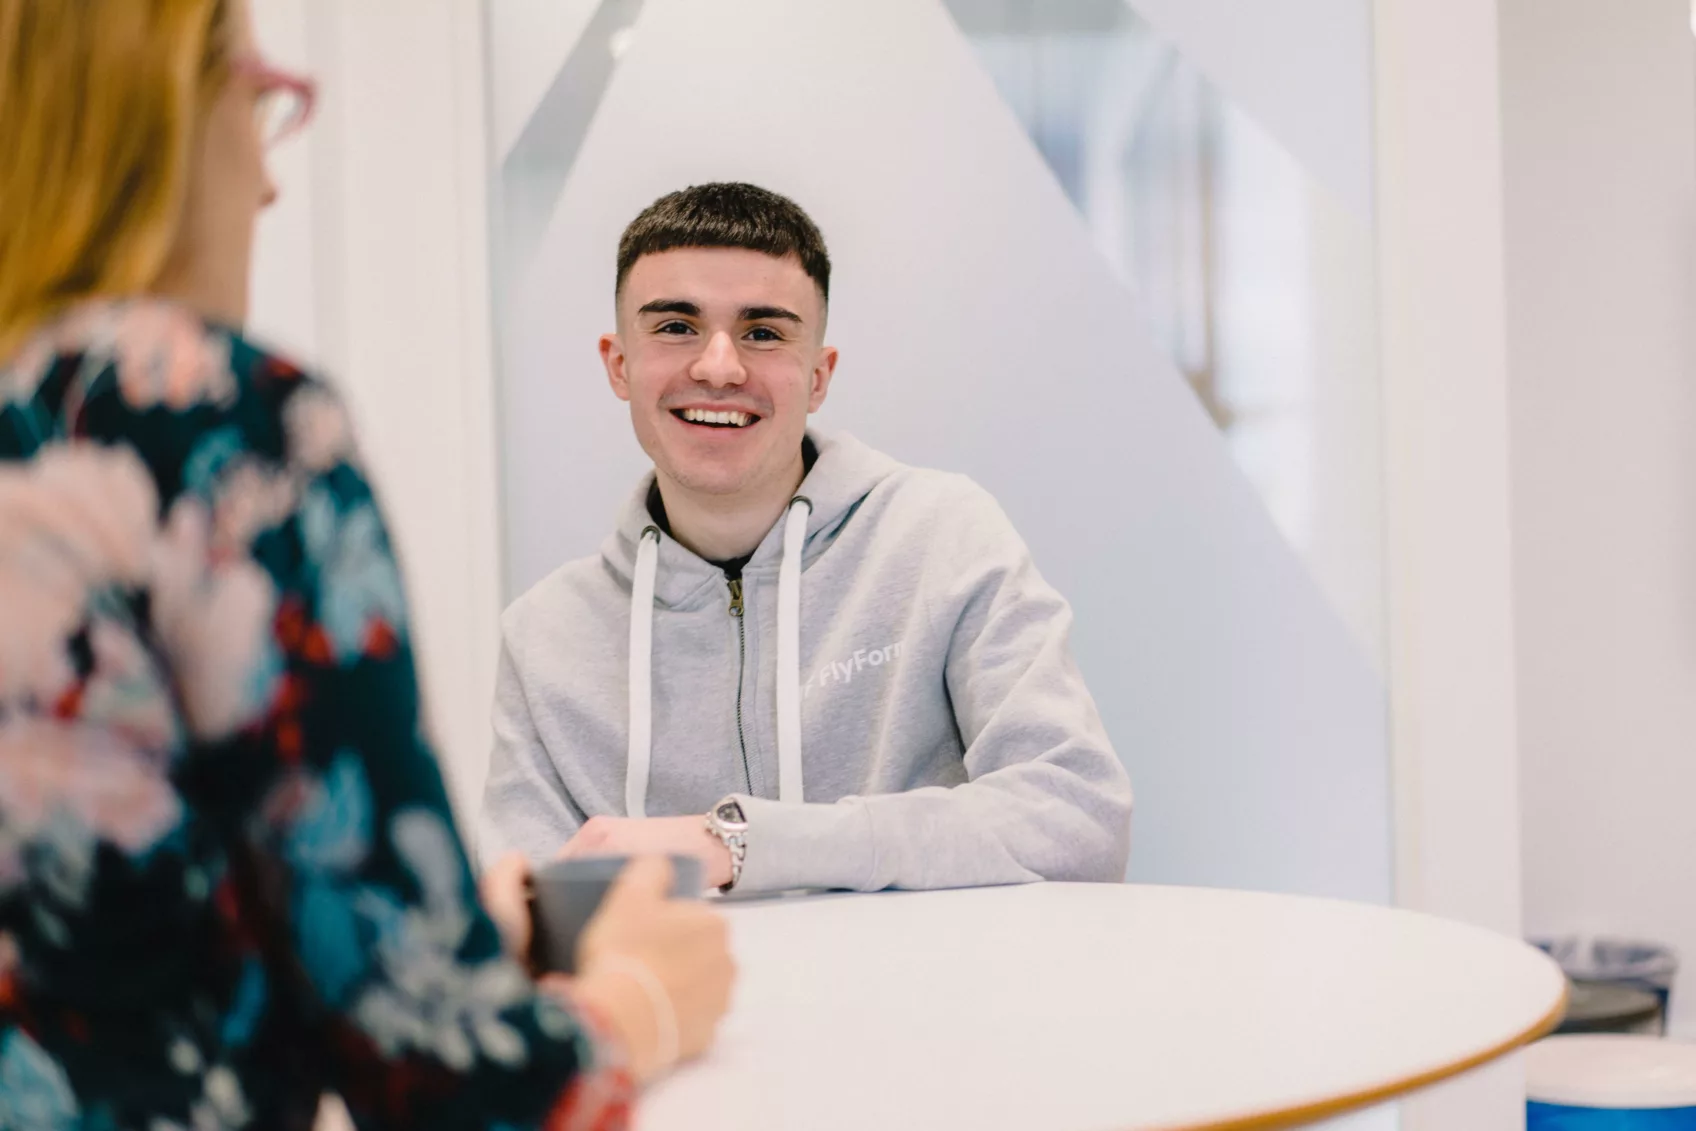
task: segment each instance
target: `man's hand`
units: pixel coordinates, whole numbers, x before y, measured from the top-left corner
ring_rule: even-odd
[[[702,861],[705,887],[711,891],[731,881],[731,858],[725,845],[706,828],[704,816],[649,818],[626,818],[597,816],[589,819],[567,843],[560,853],[560,858],[600,855],[626,855],[636,857],[677,854],[695,856]]]

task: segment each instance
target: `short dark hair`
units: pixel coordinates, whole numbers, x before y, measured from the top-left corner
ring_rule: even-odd
[[[680,248],[743,248],[782,258],[795,255],[828,304],[830,263],[824,240],[816,224],[796,203],[781,195],[748,183],[710,183],[691,187],[660,197],[627,226],[619,242],[615,295],[620,292],[631,269],[642,256]]]

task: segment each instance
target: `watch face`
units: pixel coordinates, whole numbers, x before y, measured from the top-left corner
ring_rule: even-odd
[[[716,807],[715,814],[720,821],[729,824],[741,824],[745,822],[745,818],[738,802],[733,799],[726,799]]]

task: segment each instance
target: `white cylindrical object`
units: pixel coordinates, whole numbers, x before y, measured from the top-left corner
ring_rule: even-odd
[[[1551,1037],[1530,1047],[1525,1056],[1527,1095],[1532,1102],[1567,1107],[1616,1110],[1655,1110],[1696,1107],[1696,1045],[1636,1035],[1596,1034]]]

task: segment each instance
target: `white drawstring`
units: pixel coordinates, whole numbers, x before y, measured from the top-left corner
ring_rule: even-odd
[[[626,814],[630,817],[645,817],[645,801],[651,758],[651,673],[652,627],[660,532],[651,525],[640,536],[632,588],[629,658],[629,738],[626,789]]]
[[[800,803],[804,798],[800,713],[800,587],[803,555],[812,502],[800,495],[791,502],[787,515],[778,590],[777,719],[779,766],[779,800]],[[631,817],[645,817],[645,801],[651,761],[651,684],[652,628],[660,533],[656,526],[644,529],[639,542],[632,588],[629,661],[629,738],[626,785],[626,814]]]
[[[784,548],[778,587],[778,637],[776,702],[779,762],[779,799],[784,802],[801,803],[804,799],[800,712],[800,594],[803,553],[812,503],[804,497],[796,497],[790,504],[784,534]]]

